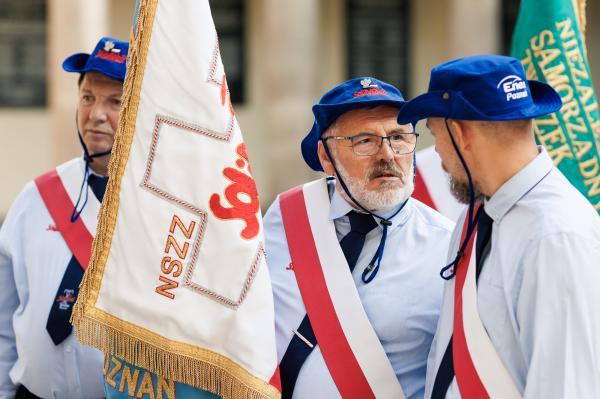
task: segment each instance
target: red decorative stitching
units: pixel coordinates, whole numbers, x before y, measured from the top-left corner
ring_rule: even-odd
[[[213,53],[207,81],[215,84],[219,86],[221,85],[221,81],[216,78],[216,72],[220,59],[220,50],[218,36],[215,41],[215,45],[213,49]],[[215,37],[217,34],[215,31]]]
[[[231,141],[233,126],[233,117],[232,123],[225,135],[201,127],[197,125],[162,115],[156,115],[150,149],[147,160],[145,172],[141,186],[156,195],[168,201],[186,209],[199,217],[199,229],[194,239],[192,256],[186,267],[183,285],[228,307],[235,309],[243,302],[252,283],[264,254],[264,245],[260,243],[253,263],[248,273],[241,292],[238,298],[229,298],[191,281],[207,223],[207,212],[170,193],[166,192],[150,182],[155,154],[162,125],[165,124],[216,139],[227,143]],[[238,155],[246,159],[247,155],[238,145]]]
[[[194,247],[193,256],[188,269],[185,275],[183,284],[194,291],[207,296],[231,308],[235,309],[241,305],[247,294],[250,288],[256,274],[262,258],[265,254],[263,242],[260,242],[255,259],[248,273],[240,295],[237,300],[233,300],[230,298],[225,297],[209,289],[191,281],[191,276],[195,267],[195,263],[199,248]]]

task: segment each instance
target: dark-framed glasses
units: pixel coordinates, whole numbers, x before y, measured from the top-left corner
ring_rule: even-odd
[[[400,132],[398,133],[394,133],[388,136],[382,136],[369,133],[362,133],[352,136],[330,136],[321,139],[324,141],[331,140],[349,140],[351,144],[353,151],[356,155],[367,156],[374,155],[379,152],[384,140],[387,140],[393,152],[398,155],[409,154],[415,150],[417,141],[419,134],[415,132]]]

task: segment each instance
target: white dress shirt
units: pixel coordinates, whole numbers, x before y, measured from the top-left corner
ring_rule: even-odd
[[[47,399],[54,398],[66,399],[95,398],[103,397],[102,368],[103,356],[101,352],[79,344],[73,333],[58,345],[54,345],[46,329],[49,312],[66,269],[72,255],[60,233],[51,229],[54,223],[34,183],[29,182],[11,206],[0,232],[0,399],[13,398],[18,384],[24,384],[33,394]],[[70,167],[81,169],[81,179],[83,178],[84,162],[80,159],[71,161]],[[97,201],[91,190],[87,201]]]
[[[505,183],[485,204],[485,211],[493,220],[490,252],[484,261],[478,284],[477,299],[480,318],[495,348],[524,398],[600,398],[600,218],[588,201],[579,193],[553,165],[547,153],[542,149],[540,154],[524,168]],[[426,398],[430,397],[436,374],[452,332],[453,314],[454,279],[446,283],[440,321],[428,363]],[[459,244],[461,221],[454,233],[449,256],[453,259]],[[461,398],[455,378],[445,398]]]
[[[365,243],[353,273],[359,296],[366,313],[386,353],[407,398],[422,398],[424,391],[426,360],[437,322],[442,290],[442,281],[438,274],[444,264],[453,223],[435,211],[411,198],[404,209],[392,219],[393,224],[389,229],[384,255],[377,276],[368,284],[363,283],[361,276],[364,269],[373,256],[379,244],[383,228],[379,226],[367,234]],[[278,361],[282,358],[292,337],[292,330],[297,329],[306,313],[296,281],[294,273],[286,268],[291,262],[282,220],[279,199],[275,200],[264,219],[267,259],[274,292]],[[293,398],[336,398],[340,395],[331,377],[318,345],[309,356],[300,371],[294,390]],[[330,181],[329,187],[331,201],[329,216],[334,222],[339,240],[350,231],[349,219],[346,215],[352,208],[334,188],[334,184]]]

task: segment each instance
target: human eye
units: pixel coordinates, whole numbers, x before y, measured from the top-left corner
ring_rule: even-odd
[[[355,145],[360,145],[369,144],[372,140],[373,139],[369,137],[359,136],[361,137],[357,137],[353,140]]]
[[[395,133],[391,135],[390,134],[389,139],[390,141],[395,142],[406,141],[407,139],[404,133]]]
[[[363,133],[353,137],[353,141],[355,144],[369,144],[377,142],[377,137],[371,134],[367,133]]]
[[[121,106],[122,102],[120,98],[112,98],[110,101],[111,105],[119,107]]]
[[[392,134],[393,138],[390,138],[390,140],[398,142],[402,142],[411,143],[415,142],[417,136],[413,133],[409,133],[403,132],[401,133],[397,133],[393,135]]]
[[[91,104],[92,103],[94,99],[92,95],[88,94],[82,94],[80,98],[80,102],[85,105]]]

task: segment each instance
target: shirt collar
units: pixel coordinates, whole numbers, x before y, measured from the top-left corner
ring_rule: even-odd
[[[355,210],[342,196],[338,191],[335,185],[335,181],[329,184],[329,193],[331,201],[329,215],[330,220],[334,220],[344,216],[350,211]],[[391,219],[392,223],[392,227],[403,225],[406,221],[409,215],[409,210],[412,206],[410,198],[404,209],[401,211]],[[393,210],[382,214],[379,214],[383,217],[388,217],[394,214],[398,208]]]
[[[532,189],[551,171],[554,166],[552,161],[546,151],[542,147],[538,147],[540,153],[522,169],[501,186],[497,191],[485,204],[485,211],[496,222],[503,218],[506,213],[525,195]]]

